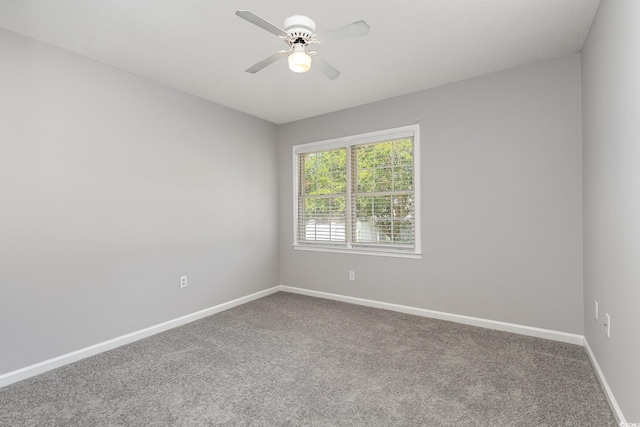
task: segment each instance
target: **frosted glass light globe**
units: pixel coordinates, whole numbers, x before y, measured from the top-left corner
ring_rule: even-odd
[[[303,45],[297,44],[293,47],[293,51],[288,57],[288,62],[290,70],[297,73],[302,73],[306,72],[310,69],[312,60],[311,56],[306,53]]]

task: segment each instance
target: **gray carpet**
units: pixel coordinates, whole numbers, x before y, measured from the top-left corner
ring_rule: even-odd
[[[360,306],[281,292],[0,389],[0,426],[46,426],[63,425],[102,426],[186,426],[195,425],[316,426],[611,426],[617,425],[583,347]]]

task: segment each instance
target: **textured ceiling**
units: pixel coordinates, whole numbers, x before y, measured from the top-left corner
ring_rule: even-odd
[[[284,0],[221,1],[215,0],[1,0],[0,5],[0,28],[51,44],[218,103],[279,124],[371,102],[538,61],[567,55],[581,50],[600,0],[338,0],[307,2]],[[296,14],[308,15],[316,22],[318,32],[362,19],[372,27],[368,36],[313,45],[313,50],[342,72],[338,79],[330,81],[316,68],[305,74],[291,73],[284,58],[256,74],[244,73],[245,69],[286,46],[282,40],[234,15],[238,9],[249,10],[282,28],[285,17]]]

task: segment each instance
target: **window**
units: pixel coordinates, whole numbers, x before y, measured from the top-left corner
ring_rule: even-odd
[[[295,176],[294,187],[295,249],[364,253],[382,255],[416,257],[420,255],[419,212],[419,193],[417,189],[419,181],[419,150],[418,125],[327,141],[293,146]]]

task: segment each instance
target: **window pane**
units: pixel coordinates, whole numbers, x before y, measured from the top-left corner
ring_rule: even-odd
[[[355,204],[355,226],[353,232],[355,243],[412,244],[414,241],[414,224],[413,197],[410,193],[405,195],[383,196],[357,196]]]
[[[392,191],[393,187],[392,182],[392,167],[381,167],[376,169],[374,174],[375,178],[374,190],[379,192],[384,191]]]
[[[366,192],[370,192],[374,191],[374,169],[368,168],[370,169],[363,169],[359,167],[357,173],[357,192],[361,193]]]
[[[334,194],[346,193],[346,170],[338,172],[333,172],[331,176],[331,193]]]
[[[414,207],[414,199],[413,194],[406,194],[404,195],[396,195],[392,197],[392,206],[393,229],[392,234],[394,243],[406,244],[409,243],[414,243],[414,235],[415,230],[414,226],[415,222]]]
[[[303,195],[319,195],[343,193],[346,191],[346,149],[331,150],[313,153],[302,154],[303,183],[301,187]]]
[[[406,165],[402,167],[395,166],[393,173],[393,191],[413,190],[413,170],[412,165]]]
[[[294,148],[298,162],[295,241],[301,243],[296,249],[315,248],[331,251],[330,247],[381,254],[385,252],[419,254],[419,228],[416,217],[417,191],[414,175],[419,174],[419,164],[415,163],[414,154],[419,148],[418,125],[393,129],[387,133],[379,132],[302,145]]]
[[[412,165],[413,161],[413,145],[411,139],[405,139],[401,140],[394,141],[394,165]]]
[[[346,242],[345,226],[346,222],[345,197],[324,197],[322,198],[305,198],[301,221],[301,228],[299,231],[299,239],[309,241]]]
[[[353,150],[356,185],[356,193],[399,191],[413,190],[413,143],[411,139],[403,139],[365,145],[358,145]]]

